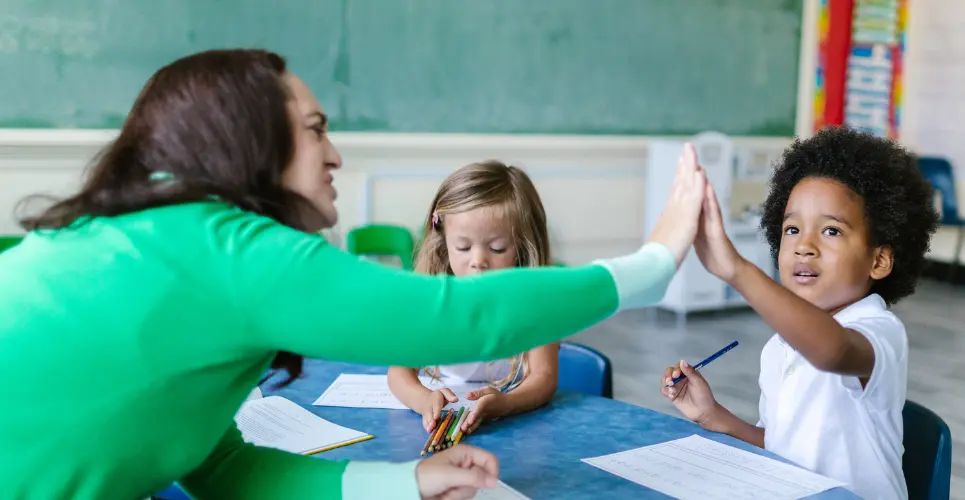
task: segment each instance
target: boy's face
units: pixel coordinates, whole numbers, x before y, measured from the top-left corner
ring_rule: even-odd
[[[826,311],[833,314],[866,296],[873,280],[885,278],[891,272],[892,258],[891,249],[871,247],[867,220],[861,198],[842,183],[830,179],[810,177],[804,179],[793,188],[787,204],[778,261],[782,284],[799,296]]]

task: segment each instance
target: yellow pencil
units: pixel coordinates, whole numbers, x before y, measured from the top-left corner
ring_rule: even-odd
[[[463,434],[462,428],[463,424],[467,419],[469,414],[472,410],[468,409],[460,420],[458,429],[452,440],[452,444],[455,445],[459,443]]]
[[[309,451],[302,453],[304,455],[311,455],[334,449],[369,440],[375,437],[372,435],[368,435],[356,439],[333,445]]]

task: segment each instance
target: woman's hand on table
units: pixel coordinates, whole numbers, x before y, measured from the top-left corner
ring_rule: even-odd
[[[476,447],[465,445],[457,445],[449,449],[437,453],[419,463],[416,469],[416,479],[422,499],[435,500],[461,500],[475,497],[477,490],[493,488],[497,485],[499,469],[497,456]]]

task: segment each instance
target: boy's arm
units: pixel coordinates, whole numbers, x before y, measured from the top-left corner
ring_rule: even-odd
[[[790,345],[819,370],[866,379],[871,376],[875,363],[875,351],[866,336],[855,330],[844,327],[831,315],[801,298],[769,277],[756,266],[740,258],[731,283],[761,317]]]
[[[765,429],[751,424],[741,419],[721,405],[717,403],[709,419],[705,422],[696,422],[704,428],[711,431],[726,434],[763,449],[765,445],[764,441]]]
[[[414,368],[392,366],[388,370],[387,378],[390,390],[395,397],[407,407],[415,411],[420,412],[424,409],[420,407],[425,400],[426,395],[432,391],[424,386],[418,377],[419,370]]]
[[[717,402],[707,381],[700,372],[684,361],[677,365],[668,367],[661,380],[661,393],[669,398],[676,408],[683,413],[686,418],[696,423],[705,429],[714,432],[723,433],[764,449],[764,428],[755,426],[743,421]],[[673,386],[667,387],[671,380],[682,375],[686,378]]]

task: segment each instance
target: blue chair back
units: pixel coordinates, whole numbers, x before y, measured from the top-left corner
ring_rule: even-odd
[[[943,158],[929,157],[920,157],[918,161],[919,169],[933,186],[935,190],[941,194],[942,203],[941,210],[941,223],[945,225],[961,226],[963,222],[959,217],[957,198],[952,166],[949,161]]]
[[[904,454],[902,460],[902,467],[910,499],[947,500],[950,494],[950,484],[952,457],[952,443],[950,429],[941,417],[925,407],[908,400],[903,408],[904,446]]]
[[[600,352],[586,346],[569,342],[562,342],[559,352],[559,368],[558,389],[576,391],[612,399],[612,367],[609,359]]]

